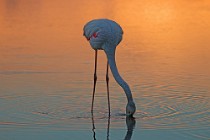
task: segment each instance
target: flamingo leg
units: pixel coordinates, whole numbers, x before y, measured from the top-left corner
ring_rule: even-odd
[[[95,50],[95,64],[94,77],[94,84],[93,88],[92,101],[91,111],[93,114],[93,110],[94,98],[96,86],[97,76],[96,72],[97,66],[97,50]]]
[[[110,118],[110,104],[109,91],[109,78],[108,74],[109,68],[109,64],[107,60],[107,65],[106,74],[106,78],[107,90],[107,94],[108,104],[109,116]]]

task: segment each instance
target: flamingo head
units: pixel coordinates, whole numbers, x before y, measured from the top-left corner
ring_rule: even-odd
[[[126,107],[126,116],[128,116],[132,117],[136,110],[136,107],[134,102],[132,101],[128,102],[128,103]]]

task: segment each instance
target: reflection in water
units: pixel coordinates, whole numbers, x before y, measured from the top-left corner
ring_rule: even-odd
[[[109,134],[110,130],[109,132],[110,128],[110,114],[108,118],[107,131],[107,140],[109,140]],[[110,113],[110,112],[109,111],[109,113]]]
[[[126,134],[124,140],[131,140],[131,139],[133,132],[133,131],[135,127],[136,121],[134,117],[128,117],[126,116],[127,133]],[[96,134],[95,129],[96,129],[95,125],[93,112],[92,114],[91,112],[92,118],[92,125],[93,139],[96,140]],[[107,140],[109,140],[110,126],[110,120],[111,116],[108,116],[107,129]]]
[[[133,132],[133,131],[135,127],[136,122],[134,117],[126,117],[126,118],[127,132],[125,137],[124,140],[131,140],[131,139]]]
[[[95,126],[93,113],[91,113],[92,117],[92,126],[93,136],[94,140],[96,140],[96,139]]]

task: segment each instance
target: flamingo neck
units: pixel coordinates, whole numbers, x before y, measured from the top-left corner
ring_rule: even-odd
[[[118,84],[122,87],[126,95],[128,102],[133,102],[133,99],[131,91],[128,84],[126,83],[120,75],[117,68],[115,60],[115,48],[112,50],[104,50],[107,56],[107,57],[110,67],[112,73],[114,78]]]

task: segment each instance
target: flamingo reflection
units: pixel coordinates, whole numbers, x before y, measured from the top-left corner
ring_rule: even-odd
[[[125,140],[131,140],[133,132],[133,131],[135,127],[136,122],[134,117],[130,117],[126,116],[126,118],[127,132],[124,139]],[[95,130],[96,130],[94,119],[94,117],[93,113],[91,113],[92,117],[92,128],[93,136],[93,140],[96,140],[96,134]],[[109,140],[110,128],[110,116],[108,117],[107,128],[107,140]]]

